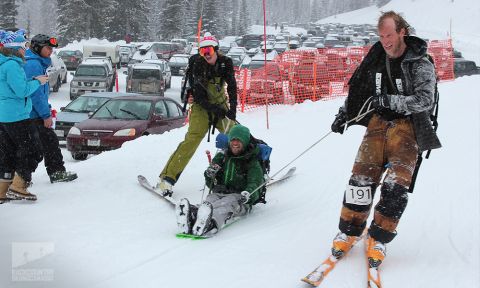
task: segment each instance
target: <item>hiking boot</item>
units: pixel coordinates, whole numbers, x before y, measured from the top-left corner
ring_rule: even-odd
[[[77,174],[73,172],[61,171],[57,171],[50,175],[49,174],[50,182],[52,183],[65,182],[69,182],[74,180],[78,178]]]
[[[164,197],[172,197],[173,193],[173,183],[168,179],[164,178],[160,178],[160,180],[155,187],[154,190],[156,190],[156,192]]]
[[[195,223],[192,229],[192,234],[195,235],[199,236],[204,235],[211,230],[215,228],[216,228],[216,226],[213,220],[212,220],[213,208],[211,203],[205,201],[205,202],[202,203],[198,209],[196,222]]]
[[[377,241],[373,238],[368,235],[366,241],[366,252],[370,268],[378,268],[378,267],[383,261],[386,255],[386,246],[384,243]]]
[[[191,232],[194,220],[192,213],[193,207],[186,198],[182,198],[178,203],[175,208],[176,217],[178,229],[179,233],[190,234],[191,234]]]
[[[338,259],[342,258],[355,244],[360,238],[361,237],[353,236],[349,236],[344,233],[340,232],[335,236],[335,237],[333,241],[332,249],[331,251],[333,256]]]
[[[30,182],[26,182],[22,177],[17,174],[15,174],[13,181],[9,187],[7,193],[6,191],[6,196],[11,199],[16,200],[23,200],[36,201],[37,199],[36,195],[35,195],[31,193],[26,189],[30,186]]]
[[[11,200],[14,200],[12,199],[11,199],[6,195],[9,187],[11,184],[11,182],[9,181],[0,181],[0,204],[2,204]]]

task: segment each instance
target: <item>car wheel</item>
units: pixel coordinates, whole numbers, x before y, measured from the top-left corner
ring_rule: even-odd
[[[62,79],[62,83],[67,83],[67,74],[65,74],[65,76],[63,80]]]
[[[61,84],[61,81],[60,76],[57,80],[57,81],[54,87],[53,88],[53,92],[58,92]]]
[[[88,155],[87,153],[74,152],[70,153],[72,154],[72,158],[75,160],[81,160],[79,161],[87,160],[85,159],[89,156]]]

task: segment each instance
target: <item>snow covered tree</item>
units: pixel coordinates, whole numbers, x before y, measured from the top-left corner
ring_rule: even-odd
[[[157,33],[160,37],[160,39],[165,40],[169,40],[177,37],[181,37],[182,33],[183,14],[183,7],[182,2],[175,0],[166,0],[161,15],[160,29]]]
[[[0,28],[7,29],[16,28],[16,17],[18,14],[18,10],[17,12],[18,5],[17,5],[15,0],[1,0],[0,5],[1,16],[0,17]]]
[[[250,25],[249,16],[247,12],[247,4],[246,0],[241,0],[241,4],[239,18],[238,33],[239,35],[243,35],[247,33]]]
[[[209,32],[213,35],[217,35],[220,33],[219,28],[219,16],[217,10],[217,5],[216,0],[202,0],[204,1],[203,14],[203,30]]]
[[[311,4],[310,17],[310,22],[314,22],[318,21],[321,17],[320,16],[320,10],[319,3],[317,0],[313,0]]]
[[[138,0],[134,1],[130,0],[115,0],[117,5],[111,19],[108,30],[109,38],[111,40],[117,40],[124,39],[126,34],[131,34],[133,38],[133,41],[145,41],[150,40],[148,29],[148,18],[147,18],[149,6],[147,0]]]

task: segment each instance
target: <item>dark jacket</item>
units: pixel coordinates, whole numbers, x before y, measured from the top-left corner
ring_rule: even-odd
[[[404,95],[388,95],[391,107],[393,111],[407,115],[412,121],[418,146],[420,152],[441,147],[440,141],[432,127],[430,120],[430,113],[434,103],[434,96],[436,81],[434,64],[430,62],[427,56],[427,45],[425,41],[419,38],[412,36],[407,36],[404,38],[408,49],[404,58],[401,63],[401,67],[404,79],[402,79],[404,91]],[[355,118],[362,106],[368,98],[376,93],[375,88],[375,74],[379,69],[381,65],[385,65],[386,54],[380,42],[376,42],[372,47],[352,76],[349,82],[349,93],[344,108],[347,114],[347,120]],[[349,125],[357,124],[367,126],[372,114],[369,114],[358,122],[353,122]]]
[[[253,204],[259,199],[261,190],[257,188],[264,182],[263,171],[257,157],[260,149],[256,146],[250,144],[250,134],[247,128],[240,125],[237,125],[230,130],[229,139],[237,138],[243,143],[246,148],[244,152],[237,156],[233,155],[230,149],[217,153],[212,160],[212,164],[217,164],[222,167],[216,175],[215,179],[216,183],[205,173],[206,184],[211,190],[216,185],[224,185],[226,189],[223,189],[225,193],[238,193],[245,191],[252,192],[256,189],[258,190],[251,194],[248,204]]]
[[[237,89],[235,75],[231,58],[217,53],[217,60],[215,65],[209,65],[203,57],[197,54],[190,57],[189,62],[189,70],[192,70],[187,77],[188,84],[193,90],[194,102],[198,104],[208,112],[215,113],[220,109],[226,111],[228,110],[225,99],[223,103],[215,103],[211,101],[212,95],[209,96],[207,90],[213,86],[208,84],[216,78],[221,79],[221,84],[216,88],[221,90],[226,82],[227,86],[227,89],[229,105],[230,110],[235,111],[237,106]],[[218,94],[214,89],[210,94]]]

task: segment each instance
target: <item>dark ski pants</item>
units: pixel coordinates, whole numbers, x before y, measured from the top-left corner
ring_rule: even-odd
[[[35,135],[36,131],[35,128],[31,123],[31,119],[8,123],[0,123],[0,179],[10,181],[13,179],[15,172],[27,182],[31,182],[32,174],[40,163],[42,158],[39,143]]]
[[[370,188],[373,199],[376,188],[381,184],[381,192],[380,199],[375,208],[374,217],[369,229],[369,235],[378,241],[385,243],[391,242],[396,235],[396,228],[408,202],[408,191],[417,159],[418,149],[412,124],[409,119],[399,119],[391,121],[385,121],[375,114],[370,121],[365,135],[358,151],[352,171],[352,175],[349,181],[349,186]],[[340,219],[339,227],[342,232],[351,236],[360,236],[364,230],[373,202],[364,205],[347,203],[345,193]],[[385,177],[382,184],[380,179],[385,173]]]
[[[63,156],[59,147],[59,141],[53,129],[49,128],[45,128],[44,123],[42,119],[36,119],[32,122],[36,129],[36,136],[38,137],[42,154],[47,172],[48,175],[51,175],[56,172],[61,171],[66,171],[64,165]]]

